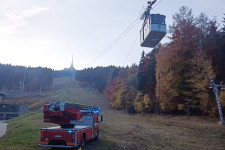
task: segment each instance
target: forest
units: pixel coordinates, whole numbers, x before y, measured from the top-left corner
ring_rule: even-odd
[[[0,64],[0,87],[1,91],[9,93],[21,93],[21,89],[24,81],[24,92],[39,92],[40,88],[41,81],[42,79],[42,90],[47,90],[51,89],[52,85],[53,78],[53,74],[51,69],[38,67],[36,68],[20,66],[13,66],[9,64],[5,65],[4,64]]]
[[[129,113],[159,113],[176,114],[199,115],[209,115],[214,116],[218,115],[216,101],[212,88],[210,90],[209,77],[214,77],[217,84],[221,81],[225,81],[225,18],[223,18],[222,26],[215,18],[209,19],[206,15],[202,13],[198,16],[194,16],[190,8],[183,6],[173,16],[173,24],[169,28],[169,35],[170,41],[167,43],[162,45],[160,44],[147,54],[143,51],[141,55],[140,61],[138,66],[134,64],[130,67],[116,67],[112,66],[106,67],[89,68],[78,72],[76,77],[78,81],[82,81],[86,85],[96,88],[105,95],[111,107]],[[225,112],[225,92],[221,90],[220,96],[223,109]]]

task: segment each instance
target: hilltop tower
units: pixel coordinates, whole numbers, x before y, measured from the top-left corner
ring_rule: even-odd
[[[72,58],[71,67],[70,65],[69,70],[74,71],[75,71],[75,69],[73,63],[73,56],[72,54]]]
[[[75,78],[76,72],[76,71],[73,64],[73,56],[72,54],[72,59],[71,66],[66,70],[68,70],[70,75]]]
[[[56,76],[57,77],[70,76],[74,78],[76,77],[76,69],[74,68],[73,61],[73,54],[72,57],[72,61],[70,67],[66,68],[62,69],[64,70],[56,71],[55,77]]]

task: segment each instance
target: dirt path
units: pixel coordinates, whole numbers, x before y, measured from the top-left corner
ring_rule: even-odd
[[[5,121],[0,121],[0,138],[6,133],[7,129],[7,123],[3,122]]]

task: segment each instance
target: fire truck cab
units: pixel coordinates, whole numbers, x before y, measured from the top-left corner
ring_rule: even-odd
[[[103,121],[103,117],[101,115],[101,119],[100,122],[98,117],[100,112],[100,111],[99,107],[95,106],[91,106],[76,104],[65,102],[60,102],[54,101],[49,104],[45,104],[44,109],[43,107],[44,117],[44,122],[56,123],[56,124],[60,125],[58,126],[47,128],[43,128],[41,129],[41,133],[40,146],[45,147],[71,148],[82,147],[85,145],[86,141],[92,140],[93,139],[97,139],[99,135],[99,123]]]

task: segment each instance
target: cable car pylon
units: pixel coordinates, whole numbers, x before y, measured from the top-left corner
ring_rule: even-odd
[[[165,20],[166,16],[165,15],[157,14],[151,14],[152,6],[155,4],[156,0],[152,1],[148,1],[147,3],[148,5],[145,11],[140,18],[142,20],[144,20],[142,27],[140,31],[140,42],[142,47],[147,47],[154,48],[162,39],[166,34],[166,25]]]
[[[222,108],[219,96],[219,92],[218,88],[225,87],[225,85],[222,85],[222,83],[219,85],[215,84],[213,77],[210,77],[210,79],[209,77],[210,83],[212,87],[215,94],[215,95],[217,102],[218,109],[220,118],[220,122],[218,123],[225,124],[225,121],[223,115]]]

